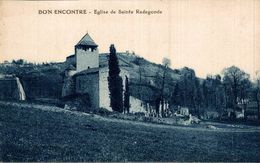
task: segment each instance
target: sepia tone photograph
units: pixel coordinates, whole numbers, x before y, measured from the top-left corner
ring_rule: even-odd
[[[0,2],[0,162],[7,162],[260,162],[260,0],[133,0],[120,1],[116,0],[72,1],[4,1]]]

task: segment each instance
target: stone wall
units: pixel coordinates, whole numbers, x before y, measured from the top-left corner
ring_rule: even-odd
[[[159,97],[158,91],[159,92],[156,88],[147,84],[139,84],[132,82],[131,78],[130,80],[130,85],[129,83],[130,93],[131,95],[139,99],[148,103],[150,103],[154,105],[155,105],[156,98]]]
[[[77,75],[77,73],[75,77],[76,85],[76,93],[79,94],[83,94],[87,93],[88,94],[90,98],[91,108],[94,109],[99,108],[99,73],[97,70],[97,72],[93,72],[84,74]]]
[[[66,59],[66,63],[65,61],[66,65],[71,65],[76,66],[76,56],[74,55],[70,55],[72,56],[68,56]]]
[[[29,99],[48,98],[57,99],[61,97],[62,93],[63,80],[61,74],[60,76],[59,71],[57,72],[51,72],[53,71],[46,73],[39,72],[31,73],[26,74],[21,76],[21,82],[24,88],[24,90],[28,98]]]
[[[130,113],[141,112],[145,113],[146,111],[147,113],[148,108],[146,108],[147,106],[147,104],[146,104],[142,101],[132,96],[130,96]]]
[[[65,74],[64,76],[62,90],[62,97],[70,96],[71,95],[75,94],[75,77],[72,76],[77,73],[76,72],[75,70],[65,70],[64,74]]]
[[[23,88],[23,87],[20,82],[19,78],[11,76],[9,77],[1,77],[0,80],[0,100],[25,100],[26,98]]]
[[[108,67],[102,67],[104,68],[100,68],[99,73],[100,78],[99,83],[99,97],[100,101],[99,106],[107,109],[111,111],[112,111],[112,108],[110,106],[110,99],[108,85]],[[125,76],[128,76],[129,79],[129,75],[128,71],[121,67],[119,68],[121,69],[120,76],[122,77],[123,81],[123,88],[125,88]]]
[[[70,96],[71,95],[75,94],[75,79],[72,77],[69,77],[65,78],[63,82],[62,93],[62,97]]]
[[[77,49],[76,52],[76,62],[77,60],[76,65],[77,63],[76,68],[78,73],[79,72],[83,70],[85,70],[89,68],[94,68],[99,67],[99,58],[98,49],[93,51],[94,52],[87,50],[81,49]]]

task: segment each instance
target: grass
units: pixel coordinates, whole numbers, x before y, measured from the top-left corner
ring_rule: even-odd
[[[195,129],[184,127],[159,127],[153,124],[149,125],[144,125],[137,123],[122,120],[118,121],[111,121],[105,118],[101,119],[90,115],[71,114],[66,112],[55,112],[32,108],[0,105],[0,161],[260,161],[260,132],[226,132]]]

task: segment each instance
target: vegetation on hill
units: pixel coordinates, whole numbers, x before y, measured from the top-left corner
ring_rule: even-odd
[[[130,74],[129,85],[129,91],[131,95],[136,97],[155,106],[156,104],[156,99],[163,97],[163,101],[169,102],[170,111],[180,107],[188,107],[191,113],[199,117],[203,117],[207,111],[214,111],[218,113],[218,118],[227,117],[231,110],[233,118],[235,112],[245,110],[245,121],[247,117],[255,120],[260,118],[260,94],[259,83],[260,78],[258,73],[256,80],[252,81],[247,73],[237,67],[233,66],[226,68],[219,74],[206,76],[206,79],[202,79],[198,78],[193,70],[187,67],[174,70],[170,68],[165,69],[164,65],[152,63],[145,59],[132,54],[121,53],[117,53],[120,67],[123,67],[128,70]],[[9,74],[16,74],[20,79],[25,88],[25,92],[28,98],[59,98],[61,94],[62,82],[62,74],[64,71],[66,64],[64,63],[58,63],[32,64],[19,60],[14,62],[10,65],[0,65],[0,73]],[[101,54],[100,56],[101,64],[108,64],[108,54]],[[163,78],[165,82],[161,82]]]
[[[152,63],[143,58],[136,56],[123,54],[119,56],[135,65],[131,70],[130,90],[131,94],[143,100],[151,103],[155,101],[158,97],[162,97],[161,92],[162,88],[164,88],[163,94],[164,100],[169,102],[169,106],[171,110],[180,107],[188,107],[191,113],[200,117],[204,116],[205,112],[210,111],[214,111],[218,113],[220,118],[226,118],[231,109],[232,116],[237,111],[241,112],[245,110],[245,121],[247,117],[251,117],[250,119],[256,120],[256,117],[260,118],[260,90],[259,88],[260,72],[255,80],[250,80],[249,74],[248,74],[239,68],[235,66],[224,68],[220,74],[213,75],[209,75],[204,79],[198,78],[195,73],[195,71],[187,67],[180,69],[173,70],[169,68],[165,72],[164,65]],[[161,81],[165,78],[165,83]]]
[[[0,74],[15,74],[20,80],[24,88],[25,93],[27,97],[27,99],[32,100],[30,99],[49,98],[55,98],[57,99],[61,97],[61,93],[63,80],[63,74],[65,67],[66,66],[62,63],[49,63],[37,64],[29,63],[25,61],[21,60],[23,61],[17,60],[19,61],[13,61],[12,64],[8,65],[1,64],[0,67]]]

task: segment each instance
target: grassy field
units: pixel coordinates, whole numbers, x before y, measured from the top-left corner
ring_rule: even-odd
[[[81,114],[73,114],[69,112],[57,112],[27,107],[18,107],[14,106],[0,105],[0,161],[256,161],[260,162],[260,132],[247,130],[243,131],[214,130],[183,127],[175,127],[152,124],[145,124],[132,122],[121,120],[110,120],[107,118],[98,118],[94,116]]]

